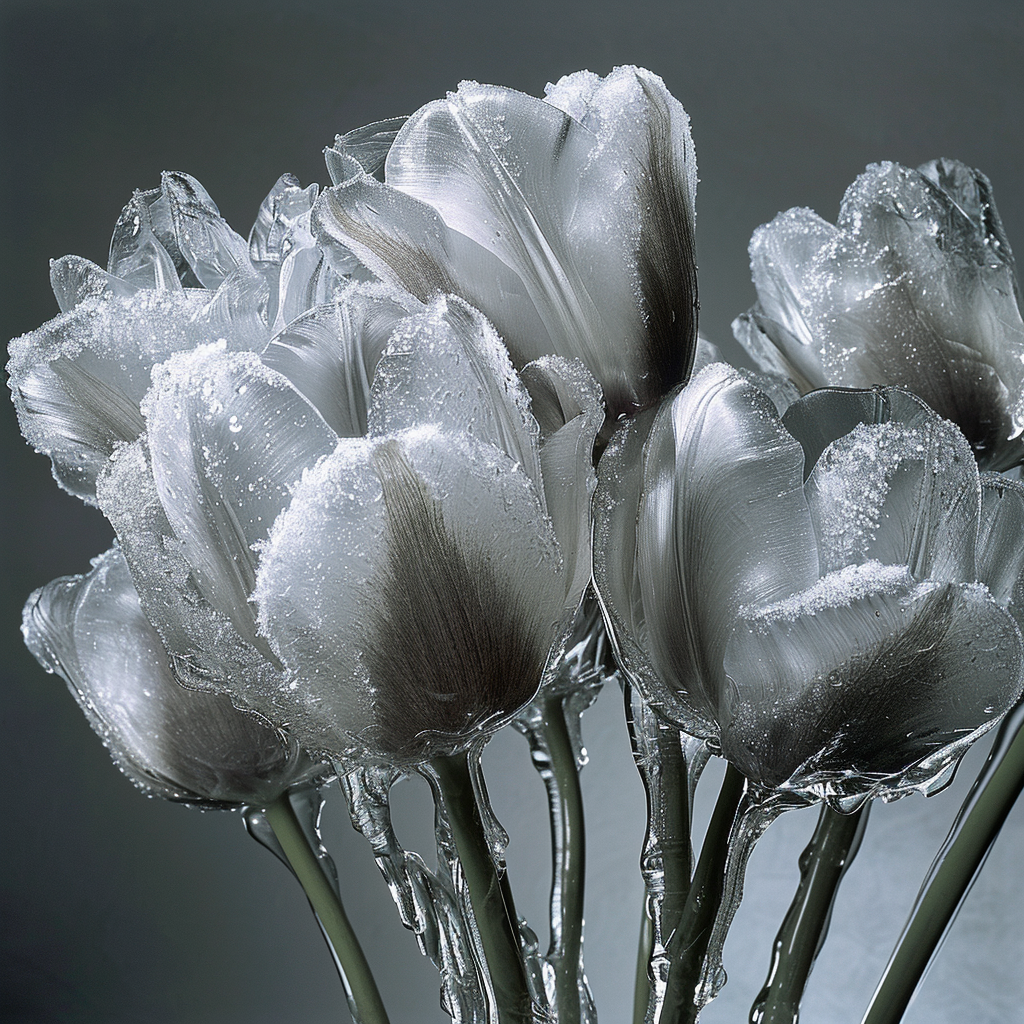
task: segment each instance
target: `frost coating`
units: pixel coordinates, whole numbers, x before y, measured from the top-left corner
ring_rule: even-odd
[[[1020,437],[1024,424],[1024,331],[1015,264],[985,176],[956,161],[940,159],[914,170],[890,163],[872,165],[847,190],[835,228],[805,208],[789,210],[755,231],[750,247],[752,273],[759,302],[733,325],[736,336],[763,368],[789,375],[805,391],[828,384],[854,387],[904,385],[961,428],[980,462],[994,469],[1008,469],[1024,458]]]

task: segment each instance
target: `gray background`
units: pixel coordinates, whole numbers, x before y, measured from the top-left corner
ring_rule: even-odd
[[[939,155],[957,156],[989,174],[1011,240],[1024,250],[1024,20],[1019,3],[821,3],[692,3],[525,2],[486,9],[472,3],[182,2],[174,4],[1,0],[0,333],[9,338],[32,329],[57,312],[47,284],[47,259],[71,252],[105,263],[109,231],[133,188],[155,186],[162,168],[187,170],[202,181],[236,229],[246,234],[264,194],[283,170],[324,182],[320,151],[340,131],[415,108],[469,77],[539,93],[546,82],[583,67],[603,74],[619,63],[640,63],[661,74],[692,115],[700,172],[698,234],[703,331],[728,347],[730,320],[753,301],[745,251],[751,230],[783,208],[803,204],[834,220],[843,190],[867,162],[890,158],[913,165]],[[345,1018],[329,959],[298,889],[282,867],[245,837],[238,816],[194,812],[141,798],[116,770],[58,679],[44,675],[22,648],[17,626],[27,592],[53,577],[83,571],[112,538],[101,516],[58,491],[45,460],[22,444],[10,405],[0,409],[3,454],[2,775],[3,1020],[14,1022],[327,1022]],[[879,808],[841,899],[834,932],[813,978],[803,1019],[821,1024],[857,1022],[927,863],[959,801],[947,794]],[[588,717],[585,730],[594,760],[585,772],[590,832],[587,962],[605,1022],[627,1021],[640,897],[635,868],[644,816],[614,693],[608,693]],[[911,1015],[914,1022],[1000,1024],[1023,1019],[1024,901],[1020,876],[1024,808],[1017,809]],[[433,973],[400,927],[372,862],[335,796],[326,811],[327,834],[396,1024],[442,1021]],[[796,853],[813,823],[813,813],[790,816],[772,828],[755,854],[748,898],[726,953],[732,981],[705,1020],[738,1024],[765,974],[769,941],[794,888]],[[486,756],[496,808],[515,839],[508,856],[520,907],[541,929],[548,874],[543,802],[520,736],[501,735]],[[407,836],[430,825],[422,786],[406,785],[399,794],[399,822]],[[961,779],[972,776],[982,754],[974,751]]]

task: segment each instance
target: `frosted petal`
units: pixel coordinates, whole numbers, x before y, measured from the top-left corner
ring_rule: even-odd
[[[343,438],[334,454],[305,475],[291,504],[275,526],[261,560],[256,595],[262,625],[294,679],[269,698],[285,708],[290,728],[305,746],[337,756],[363,749],[370,757],[409,761],[465,745],[515,712],[537,689],[549,650],[571,618],[562,607],[564,589],[556,544],[527,477],[493,447],[426,428],[377,442]]]
[[[180,250],[203,287],[216,289],[233,270],[251,267],[247,243],[227,225],[209,194],[195,178],[182,172],[164,172],[161,178],[162,191],[170,206],[175,236]]]
[[[531,406],[541,429],[540,459],[545,501],[566,566],[567,595],[582,594],[591,576],[591,502],[597,482],[594,466],[594,448],[597,434],[604,422],[604,410],[600,388],[583,364],[550,355],[530,364],[523,369],[522,379],[531,397]]]
[[[253,353],[230,354],[216,344],[176,356],[158,368],[144,406],[156,486],[169,521],[201,592],[213,607],[229,618],[243,637],[255,643],[255,626],[248,600],[255,582],[255,544],[263,540],[304,470],[333,449],[336,437],[320,416],[284,378],[265,367]]]
[[[227,616],[216,611],[203,596],[160,502],[144,437],[133,444],[120,446],[97,481],[97,496],[101,509],[113,526],[146,615],[160,636],[176,676],[190,687],[232,694],[238,699],[250,679],[275,676],[276,660],[262,638],[244,640]]]
[[[318,306],[294,321],[270,343],[262,357],[267,366],[283,374],[318,411],[339,436],[360,436],[366,433],[371,383],[382,353],[394,329],[402,319],[421,307],[413,298],[378,286],[356,285],[346,290],[338,302]]]
[[[180,292],[182,286],[174,261],[158,237],[153,225],[151,213],[151,201],[155,198],[152,193],[143,193],[136,191],[132,199],[122,212],[114,230],[109,253],[108,272],[138,287]]]
[[[926,786],[1017,701],[1024,686],[1024,647],[1013,621],[978,584],[925,584],[912,588],[912,580],[895,578],[896,569],[872,563],[845,569],[826,577],[803,596],[763,610],[738,627],[726,653],[726,672],[730,680],[723,706],[722,752],[749,777],[761,783],[834,798],[884,787],[890,793]]]
[[[50,262],[50,283],[59,307],[62,313],[67,313],[87,298],[116,296],[122,298],[130,297],[139,290],[137,286],[109,274],[92,262],[80,257],[69,255]]]
[[[977,579],[988,588],[994,600],[1002,607],[1008,609],[1021,626],[1023,610],[1012,600],[1015,588],[1024,573],[1024,484],[993,474],[985,474],[981,477],[982,495],[981,512],[977,552]]]
[[[656,399],[687,376],[697,341],[697,285],[694,242],[697,169],[688,115],[658,76],[640,67],[622,66],[603,79],[584,71],[567,77],[546,89],[546,99],[594,132],[599,141],[587,170],[595,187],[588,200],[592,204],[613,193],[604,193],[599,175],[617,176],[609,165],[627,166],[632,158],[638,161],[643,171],[635,186],[640,218],[640,237],[636,255],[643,318],[646,330],[650,380],[644,382],[648,402]]]
[[[381,177],[386,157],[397,134],[408,118],[403,116],[379,121],[337,136],[333,146],[325,150],[325,158],[332,180],[335,186],[349,176],[349,164],[341,157],[347,157],[356,161],[367,174]]]
[[[476,309],[455,297],[434,299],[427,312],[407,318],[397,327],[378,367],[369,419],[370,434],[382,435],[430,422],[445,431],[470,433],[479,441],[494,445],[519,464],[536,486],[539,499],[544,502],[538,448],[538,427],[530,411],[530,398],[514,370],[506,349],[491,326]]]
[[[118,765],[146,793],[202,805],[228,807],[247,802],[265,802],[312,773],[313,767],[293,742],[252,715],[235,710],[226,698],[183,689],[173,678],[160,640],[144,615],[123,558],[116,547],[98,558],[88,575],[58,579],[33,594],[25,608],[23,630],[28,647],[48,671],[59,672]]]
[[[201,298],[194,292],[173,293],[142,290],[129,298],[103,297],[85,299],[70,312],[48,322],[35,331],[10,343],[9,382],[23,435],[37,450],[51,456],[56,480],[70,492],[92,503],[96,476],[118,442],[133,441],[145,429],[138,406],[150,383],[152,366],[175,352],[198,343],[192,319],[200,307]]]
[[[873,558],[885,564],[907,565],[918,580],[929,578],[946,582],[974,581],[981,492],[975,461],[965,439],[953,424],[933,416],[916,428],[896,422],[859,426],[827,448],[806,481],[807,498],[814,520],[823,572]]]
[[[749,246],[752,278],[758,294],[758,304],[734,326],[736,337],[764,370],[788,374],[805,391],[832,383],[849,383],[829,380],[822,366],[813,314],[814,260],[835,238],[837,229],[809,209],[795,208],[780,214],[770,223],[755,230]]]

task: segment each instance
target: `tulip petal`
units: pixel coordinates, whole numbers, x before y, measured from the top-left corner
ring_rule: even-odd
[[[993,474],[985,474],[981,477],[982,495],[981,515],[977,551],[977,579],[986,586],[999,606],[1007,608],[1024,630],[1023,611],[1012,598],[1024,571],[1024,484]]]
[[[183,172],[164,172],[161,179],[162,192],[169,203],[176,240],[182,253],[198,279],[205,288],[216,289],[235,269],[251,269],[247,242],[227,225],[209,194],[195,178]]]
[[[333,183],[337,185],[350,175],[349,164],[343,157],[354,159],[367,174],[381,178],[385,161],[396,136],[408,118],[402,116],[376,122],[336,137],[334,145],[324,151],[327,167]]]
[[[182,287],[176,264],[154,230],[151,202],[156,199],[154,193],[142,193],[137,191],[122,212],[115,227],[111,243],[108,265],[108,273],[139,287],[170,291],[180,291]]]
[[[349,288],[338,302],[318,306],[294,321],[269,344],[262,357],[264,364],[287,377],[298,391],[313,405],[338,436],[360,436],[366,433],[371,383],[382,353],[397,324],[420,306],[412,297],[377,286],[357,285]]]
[[[430,427],[382,440],[342,439],[335,453],[306,475],[264,547],[255,595],[262,625],[294,679],[264,700],[284,707],[290,730],[308,747],[340,758],[358,751],[372,759],[417,760],[440,750],[460,749],[519,709],[536,692],[551,644],[560,638],[563,587],[557,547],[528,478],[502,453],[467,436],[440,434]]]
[[[130,283],[108,273],[92,262],[80,257],[69,255],[50,262],[50,282],[61,313],[68,313],[87,298],[103,298],[110,297],[129,298],[139,290],[139,286]]]
[[[648,375],[641,387],[643,405],[655,400],[686,378],[697,342],[697,284],[695,250],[695,207],[697,171],[688,115],[659,77],[642,68],[623,66],[602,79],[585,71],[570,75],[546,90],[546,101],[563,110],[597,135],[599,155],[585,168],[595,187],[588,201],[592,206],[613,193],[597,182],[599,173],[609,173],[614,163],[626,166],[635,158],[643,169],[636,186],[641,231],[636,256],[646,336]]]
[[[273,675],[280,666],[263,638],[255,635],[250,617],[241,634],[228,616],[214,609],[201,592],[159,499],[145,437],[132,444],[119,447],[97,481],[97,496],[101,510],[113,526],[146,615],[159,634],[176,677],[190,688],[227,693],[241,679]]]
[[[90,297],[35,331],[11,342],[8,369],[12,393],[23,434],[37,450],[51,456],[55,478],[65,489],[91,503],[95,500],[95,478],[117,443],[135,441],[145,428],[138,406],[150,384],[152,366],[175,352],[192,347],[204,338],[193,320],[201,308],[202,296],[193,291],[176,293],[141,290],[131,297]]]
[[[671,145],[686,117],[674,117],[668,94],[630,69],[620,69],[591,97],[596,133],[544,101],[507,89],[464,82],[448,99],[429,104],[410,118],[387,155],[387,183],[437,209],[446,224],[497,256],[522,282],[554,345],[549,351],[583,359],[600,378],[613,411],[643,407],[683,376],[692,357],[696,331],[691,194]],[[480,305],[493,318],[517,362],[536,355],[535,342],[508,332],[488,305]],[[606,116],[606,106],[624,101],[618,117]],[[637,119],[646,138],[631,138]]]
[[[868,563],[829,574],[807,592],[741,621],[727,649],[725,664],[730,683],[722,709],[722,752],[749,777],[762,785],[792,789],[818,798],[884,787],[889,797],[912,788],[926,788],[1018,699],[1024,686],[1024,643],[1012,620],[978,584],[914,584],[903,569]]]
[[[394,333],[380,363],[373,384],[373,400],[368,419],[370,434],[381,436],[430,422],[446,432],[466,433],[505,452],[533,481],[543,508],[544,500],[538,449],[539,428],[530,411],[530,399],[494,329],[477,310],[454,296],[435,299],[426,312],[407,318]]]
[[[837,229],[808,208],[796,208],[778,214],[772,222],[757,229],[752,236],[749,248],[752,277],[759,299],[752,309],[733,324],[734,334],[763,370],[789,375],[804,392],[840,381],[829,381],[822,365],[813,313],[814,287],[817,282],[815,259],[835,240]]]
[[[961,432],[952,424],[933,415],[914,428],[897,422],[858,426],[829,446],[816,464],[806,483],[807,500],[814,520],[823,572],[873,559],[885,564],[908,566],[916,578],[948,582],[975,580],[975,554],[981,498],[980,485],[974,458]]]
[[[143,792],[209,807],[225,807],[271,799],[312,772],[312,766],[291,740],[253,715],[235,710],[225,697],[185,690],[173,677],[161,642],[144,614],[121,552],[115,547],[95,560],[91,571],[83,576],[61,578],[36,591],[25,606],[23,631],[30,650],[49,672],[59,672],[120,768]]]
[[[637,518],[642,497],[643,475],[643,449],[656,413],[652,408],[626,420],[613,435],[598,464],[598,484],[593,503],[594,516],[593,553],[595,588],[606,620],[609,624],[608,634],[616,648],[617,661],[649,700],[653,699],[649,682],[657,676],[645,649],[646,630],[637,564]],[[712,720],[704,716],[693,731],[704,736],[713,733],[715,728]]]
[[[836,440],[851,432],[857,426],[895,421],[914,428],[923,426],[935,417],[920,399],[901,388],[879,388],[869,389],[823,388],[812,392],[793,402],[783,415],[783,422],[789,432],[800,441],[805,453],[805,480],[811,473],[825,449]]]
[[[337,437],[308,402],[283,377],[265,367],[253,353],[228,354],[221,345],[211,345],[173,357],[154,372],[154,384],[144,403],[154,478],[166,515],[203,596],[251,643],[256,643],[255,625],[248,602],[255,580],[255,544],[264,539],[305,469],[332,450]]]
[[[552,350],[546,326],[530,300],[522,281],[494,255],[462,234],[448,228],[433,208],[366,175],[354,160],[355,172],[335,188],[324,190],[312,214],[313,231],[339,275],[351,273],[353,253],[379,279],[426,302],[440,294],[458,294],[478,309],[484,309],[510,350],[517,366]]]
[[[593,456],[595,441],[605,417],[600,387],[583,365],[553,355],[528,364],[521,377],[531,397],[531,406],[540,427],[540,461],[544,498],[566,567],[567,600],[582,594],[591,576],[591,501],[597,485]]]
[[[638,516],[637,563],[646,632],[646,647],[661,684],[657,697],[678,708],[684,727],[695,713],[713,721],[722,679],[721,661],[736,613],[741,605],[769,603],[804,589],[819,575],[811,518],[802,490],[803,450],[784,428],[770,398],[730,367],[716,363],[700,373],[656,418],[644,452],[642,499]]]
[[[278,180],[261,204],[256,221],[251,230],[248,242],[249,257],[253,263],[268,263],[280,265],[295,245],[294,235],[305,227],[305,234],[313,241],[308,228],[310,212],[318,194],[319,186],[314,183],[303,189],[298,179],[293,174],[284,174]]]

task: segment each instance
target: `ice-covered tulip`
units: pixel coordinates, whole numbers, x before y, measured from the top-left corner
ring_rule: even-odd
[[[804,391],[831,384],[852,387],[905,386],[962,429],[982,466],[1002,471],[1024,460],[1024,327],[1015,264],[985,175],[956,161],[941,158],[914,170],[890,162],[871,166],[847,190],[835,227],[807,209],[791,209],[755,231],[750,247],[752,274],[758,297],[756,305],[733,324],[735,335],[763,368],[789,375]]]
[[[697,337],[697,291],[694,246],[695,159],[687,115],[656,75],[636,67],[619,67],[604,79],[585,71],[563,78],[541,99],[501,87],[464,82],[444,99],[429,103],[405,121],[382,122],[341,137],[326,156],[335,187],[324,191],[313,210],[313,231],[340,272],[350,272],[353,256],[373,273],[426,301],[438,293],[457,293],[483,312],[496,327],[518,368],[547,353],[580,359],[600,382],[611,418],[649,406],[689,373]]]
[[[310,209],[316,197],[316,185],[302,190],[291,176],[282,176],[263,204],[248,243],[225,223],[209,195],[195,179],[183,173],[164,173],[160,189],[135,193],[114,229],[107,271],[81,257],[65,256],[51,264],[51,281],[62,315],[10,344],[9,381],[23,434],[38,450],[50,456],[58,483],[88,502],[95,502],[96,479],[117,445],[135,441],[145,430],[139,404],[150,385],[152,369],[174,353],[219,341],[231,350],[261,352],[286,323],[334,298],[344,283],[325,265],[309,231]]]
[[[205,807],[229,808],[272,801],[292,785],[309,781],[318,770],[293,740],[254,715],[236,710],[226,697],[187,690],[175,680],[163,644],[143,612],[122,554],[116,546],[96,559],[89,574],[57,579],[32,594],[24,610],[23,631],[27,645],[45,669],[60,674],[122,771],[146,794]]]
[[[719,363],[706,368],[659,409],[619,432],[601,461],[596,506],[595,579],[625,669],[661,713],[697,737],[704,737],[756,784],[844,804],[875,793],[892,796],[939,785],[970,743],[1015,704],[1024,687],[1024,644],[1018,624],[1020,490],[996,477],[980,478],[970,447],[958,430],[908,392],[822,390],[803,397],[783,415],[750,377]]]
[[[493,330],[478,312],[457,298],[438,299],[394,335],[374,381],[367,437],[340,440],[335,450],[305,474],[262,548],[254,596],[261,627],[285,669],[275,691],[249,697],[251,704],[287,721],[289,730],[309,749],[332,757],[410,763],[468,747],[505,722],[531,699],[569,630],[589,578],[593,442],[603,419],[599,390],[583,368],[552,357],[525,368],[536,408]]]

